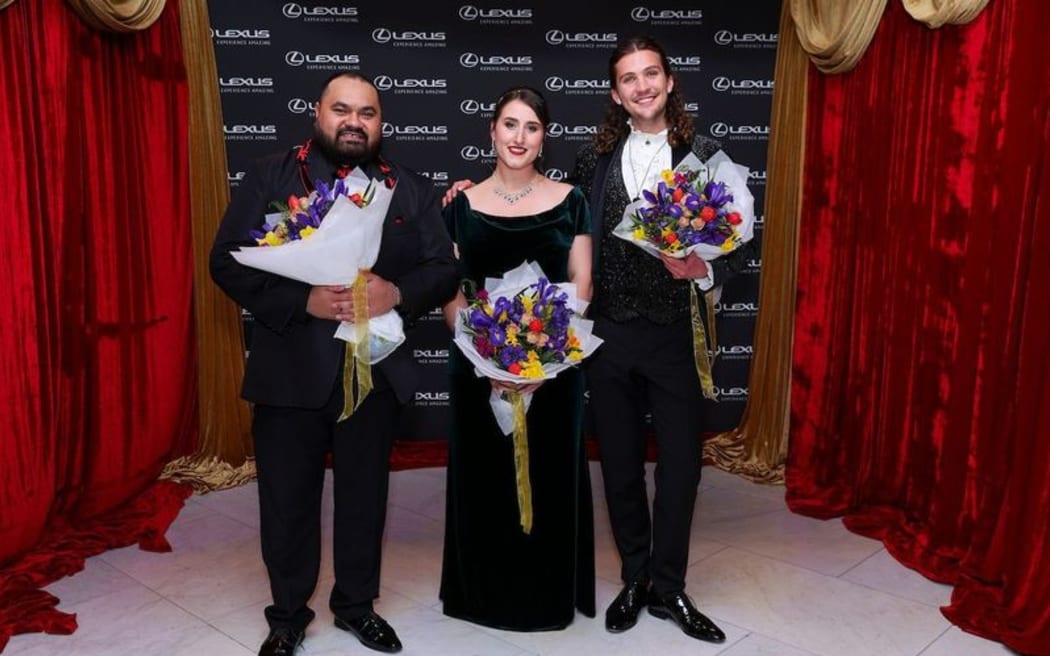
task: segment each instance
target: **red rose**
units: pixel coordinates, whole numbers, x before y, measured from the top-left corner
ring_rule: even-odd
[[[541,332],[544,326],[542,321],[539,319],[533,319],[528,326],[529,331],[534,332]]]
[[[715,209],[709,206],[705,206],[701,211],[699,215],[702,220],[706,222],[710,221],[715,217],[717,213]]]
[[[734,225],[738,225],[741,223],[742,219],[738,212],[732,212],[727,215],[726,219],[729,224]]]
[[[511,364],[508,368],[509,372],[516,375],[520,373],[522,369],[521,365],[516,362]]]

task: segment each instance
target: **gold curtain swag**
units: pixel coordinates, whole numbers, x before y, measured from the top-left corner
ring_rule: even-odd
[[[250,433],[251,413],[249,405],[239,397],[240,382],[243,376],[245,350],[240,312],[235,304],[224,296],[212,282],[208,272],[210,246],[229,198],[226,153],[214,50],[210,34],[210,23],[205,0],[183,0],[179,6],[183,53],[189,89],[189,132],[191,212],[194,258],[194,303],[198,350],[199,439],[197,453],[169,462],[160,476],[190,485],[199,492],[237,486],[254,478],[255,472]]]
[[[985,8],[989,0],[902,0],[905,9],[911,17],[925,24],[931,28],[938,28],[946,24],[965,24],[970,22]]]
[[[748,402],[738,427],[710,438],[705,444],[704,456],[718,468],[755,482],[782,485],[787,452],[790,409],[791,366],[798,251],[797,244],[801,205],[805,136],[808,61],[800,43],[795,38],[791,15],[786,2],[781,13],[767,166],[768,174],[762,256],[757,317],[753,342],[754,354],[750,368]]]
[[[66,0],[72,9],[87,23],[94,28],[103,31],[122,33],[141,31],[153,25],[164,10],[166,0]]]
[[[869,46],[885,8],[887,0],[866,0],[858,2],[843,2],[839,0],[790,0],[790,8],[799,42],[818,69],[825,73],[842,73],[854,68]]]

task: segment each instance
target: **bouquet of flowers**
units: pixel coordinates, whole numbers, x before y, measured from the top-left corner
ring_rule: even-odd
[[[307,197],[290,197],[286,203],[271,203],[280,211],[265,215],[263,225],[249,235],[260,245],[254,247],[243,247],[230,254],[242,264],[313,285],[349,285],[357,279],[359,271],[370,268],[377,258],[381,242],[383,222],[394,191],[355,170],[348,177],[339,179],[332,186],[317,180],[315,190]],[[395,350],[405,339],[402,319],[394,310],[368,321],[363,327],[343,321],[333,336],[356,345],[364,339],[368,344],[366,357],[369,364],[375,364]]]
[[[673,170],[664,170],[656,188],[643,190],[643,198],[628,205],[612,234],[635,244],[654,256],[666,255],[682,259],[693,253],[706,260],[712,260],[734,250],[753,237],[754,199],[747,186],[749,169],[734,162],[720,149],[703,164],[692,152]],[[710,345],[701,319],[695,286],[690,285],[691,313],[693,321],[694,358],[704,397],[716,400],[708,349],[716,351],[713,309],[718,289],[708,291],[707,316],[711,334]]]
[[[680,259],[693,252],[705,259],[713,259],[733,250],[753,237],[754,199],[747,187],[748,168],[734,163],[721,149],[704,164],[691,153],[675,169],[662,171],[662,179],[654,190],[643,190],[642,199],[628,205],[614,234],[635,244],[654,255],[666,254]]]
[[[266,215],[262,228],[251,232],[258,246],[240,248],[230,254],[241,264],[313,285],[354,285],[354,307],[363,308],[367,306],[365,282],[359,271],[369,269],[377,259],[381,243],[383,223],[393,195],[393,187],[371,180],[358,170],[330,186],[321,181],[316,182],[316,189],[306,198],[290,197],[287,203],[274,203],[279,212]],[[371,320],[362,312],[357,314],[353,323],[341,321],[333,336],[347,342],[344,375],[344,410],[340,420],[347,418],[372,389],[370,366],[382,360],[406,340],[400,315],[392,310]],[[357,381],[356,404],[353,381]]]
[[[588,303],[578,298],[573,283],[551,283],[536,262],[525,262],[500,278],[489,278],[466,308],[457,314],[454,341],[474,366],[476,376],[514,383],[534,383],[540,380],[550,379],[589,356],[603,341],[592,333],[593,322],[582,317]],[[531,490],[528,473],[528,451],[525,418],[532,394],[500,394],[493,390],[489,401],[500,429],[507,435],[513,432],[519,507],[523,530],[527,533],[531,530]]]

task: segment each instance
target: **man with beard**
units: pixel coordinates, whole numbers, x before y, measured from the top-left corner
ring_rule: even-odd
[[[252,430],[258,480],[262,551],[274,602],[264,610],[270,631],[259,652],[260,656],[289,656],[296,651],[314,614],[307,604],[317,584],[321,545],[321,506],[327,454],[331,454],[334,502],[333,545],[335,581],[328,600],[338,628],[351,632],[369,648],[392,653],[402,649],[395,631],[372,608],[379,591],[381,544],[388,491],[388,462],[399,407],[411,399],[419,377],[411,353],[401,347],[372,368],[373,389],[345,421],[337,421],[343,409],[344,342],[333,337],[339,321],[354,321],[355,311],[366,311],[371,319],[396,308],[408,326],[421,315],[449,300],[456,291],[457,269],[450,240],[441,219],[439,195],[427,179],[383,158],[380,153],[382,119],[378,91],[366,77],[350,72],[333,75],[322,87],[313,136],[296,149],[257,161],[246,174],[222,220],[210,256],[211,277],[236,302],[251,313],[255,320],[241,396],[253,404]],[[378,259],[367,276],[367,308],[356,308],[348,286],[312,286],[241,265],[229,254],[240,247],[256,245],[249,232],[260,227],[270,203],[308,195],[318,180],[331,184],[357,167],[369,177],[394,185],[394,194],[384,223]]]

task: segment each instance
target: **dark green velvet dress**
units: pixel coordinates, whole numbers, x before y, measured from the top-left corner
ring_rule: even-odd
[[[572,622],[576,609],[593,618],[595,612],[594,581],[593,513],[588,469],[582,438],[584,380],[579,369],[568,369],[538,389],[526,414],[534,525],[530,534],[523,533],[519,520],[512,436],[500,432],[489,404],[490,382],[476,376],[470,363],[454,344],[450,347],[451,405],[445,536],[441,592],[444,614],[495,628],[525,631],[562,629]],[[463,275],[482,287],[486,277],[496,277],[528,260],[537,262],[553,283],[567,281],[568,253],[575,235],[590,233],[586,198],[575,187],[559,205],[536,216],[496,217],[472,211],[465,194],[459,194],[445,210],[446,224],[459,249]]]

